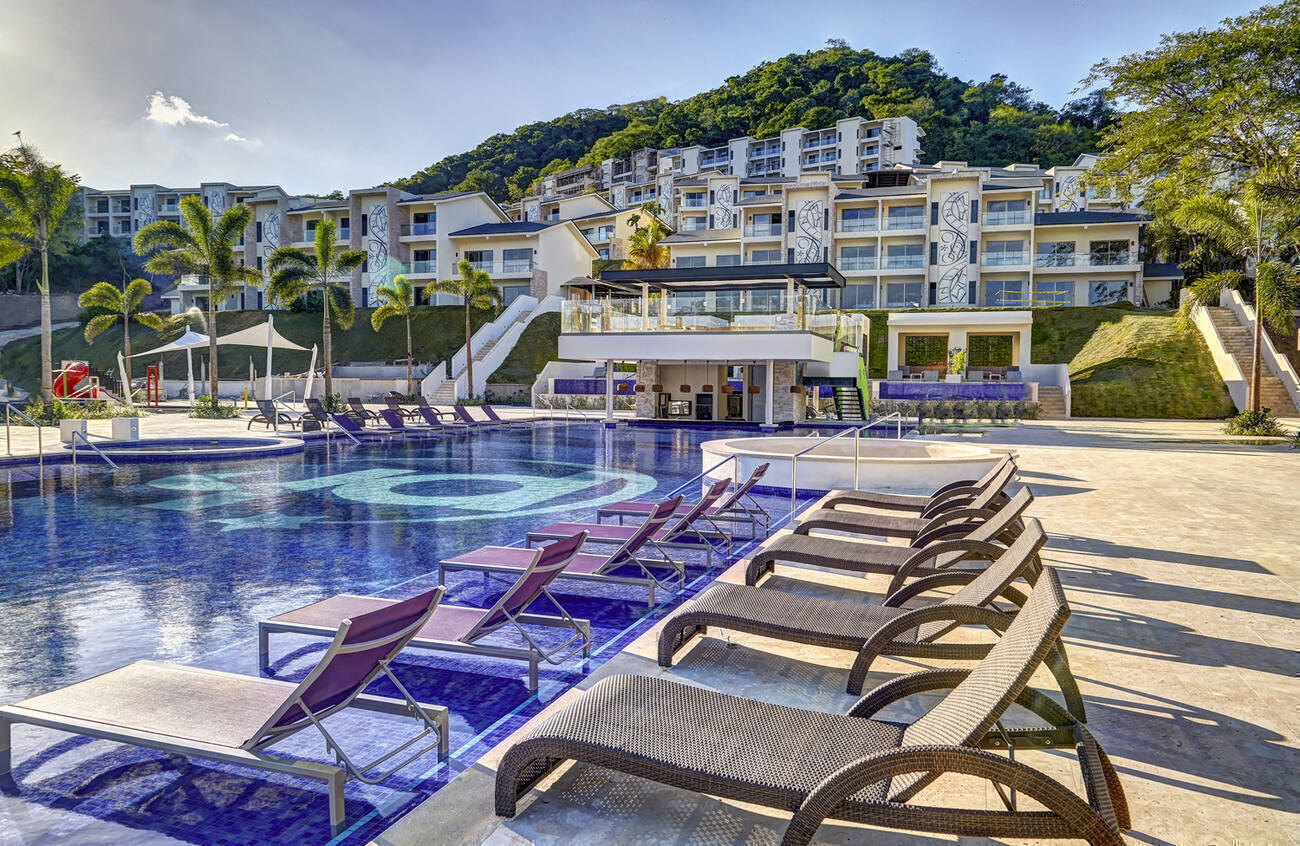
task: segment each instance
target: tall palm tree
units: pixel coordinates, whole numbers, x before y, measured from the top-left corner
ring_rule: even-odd
[[[98,282],[79,296],[78,305],[83,308],[99,309],[103,312],[91,318],[84,329],[85,340],[91,344],[98,335],[121,320],[123,324],[123,351],[127,384],[123,386],[123,391],[130,392],[131,370],[131,359],[130,324],[132,320],[156,331],[161,331],[166,323],[160,315],[140,308],[143,299],[152,292],[152,285],[146,280],[138,278],[126,284],[123,290],[119,290],[109,282]]]
[[[1255,312],[1251,376],[1249,382],[1249,405],[1251,411],[1260,411],[1261,352],[1263,328],[1265,321],[1275,331],[1289,335],[1295,332],[1294,310],[1300,301],[1300,273],[1294,265],[1281,259],[1284,253],[1294,253],[1300,244],[1300,217],[1294,210],[1265,201],[1254,185],[1248,183],[1239,197],[1205,194],[1188,199],[1174,212],[1177,223],[1186,230],[1205,237],[1223,249],[1242,258],[1245,270],[1227,269],[1205,275],[1192,282],[1182,303],[1182,315],[1185,320],[1193,306],[1217,306],[1223,290],[1253,288]]]
[[[371,313],[371,326],[377,333],[389,317],[401,317],[405,324],[407,353],[407,396],[414,395],[413,374],[411,318],[414,307],[414,292],[413,287],[404,274],[397,274],[391,281],[374,289],[375,296],[382,303]]]
[[[207,306],[207,327],[209,338],[209,393],[215,399],[218,395],[217,341],[216,313],[218,301],[240,286],[261,284],[262,276],[258,268],[238,265],[234,251],[238,240],[253,220],[253,210],[245,204],[236,203],[215,219],[199,197],[192,195],[180,199],[179,208],[183,224],[172,221],[156,221],[141,228],[135,235],[134,248],[137,254],[143,255],[158,250],[146,260],[145,267],[151,272],[176,276],[193,275],[206,278],[208,287]]]
[[[333,395],[332,386],[331,316],[345,330],[353,324],[355,310],[350,285],[350,274],[366,260],[366,252],[349,249],[336,250],[336,226],[330,220],[323,220],[316,226],[314,247],[311,252],[292,247],[280,247],[273,252],[268,262],[268,295],[271,302],[286,303],[310,293],[320,293],[322,301],[322,332],[324,367],[324,389],[327,398]]]
[[[660,241],[672,231],[658,218],[664,211],[657,202],[646,202],[639,209],[650,217],[646,226],[641,226],[641,213],[636,213],[629,217],[629,223],[633,228],[633,233],[629,238],[625,268],[642,270],[665,268],[669,266],[670,257],[668,248],[661,245]]]
[[[436,294],[449,294],[462,298],[465,310],[465,337],[467,384],[470,397],[474,396],[474,383],[472,371],[473,353],[470,347],[472,338],[470,309],[486,309],[502,303],[501,294],[493,284],[490,275],[485,271],[476,269],[469,261],[462,259],[457,266],[460,277],[430,282],[424,289],[424,295],[429,298]]]
[[[52,397],[52,334],[48,256],[50,243],[77,187],[78,177],[64,172],[61,166],[46,162],[34,147],[20,140],[18,147],[0,156],[0,267],[21,259],[32,251],[40,254],[41,274],[37,285],[41,299],[41,395],[48,402]]]

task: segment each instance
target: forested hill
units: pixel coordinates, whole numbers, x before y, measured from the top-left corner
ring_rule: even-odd
[[[986,82],[971,83],[944,73],[931,53],[912,49],[890,57],[854,50],[842,42],[831,42],[826,48],[766,62],[716,88],[674,103],[661,99],[580,111],[490,137],[472,151],[450,156],[393,185],[416,193],[481,188],[499,201],[518,199],[538,177],[582,163],[590,163],[648,146],[718,145],[736,136],[770,137],[785,127],[823,128],[846,116],[912,116],[926,131],[923,147],[926,161],[963,160],[975,165],[1000,165],[1012,162],[1036,163],[1046,167],[1071,162],[1079,152],[1095,150],[1098,130],[1115,118],[1114,108],[1095,93],[1057,109],[1032,99],[1030,90],[998,74]]]

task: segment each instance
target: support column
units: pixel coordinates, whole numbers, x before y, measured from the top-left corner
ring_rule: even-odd
[[[641,287],[641,327],[643,331],[649,331],[649,288],[648,283],[642,282]]]
[[[764,426],[768,428],[774,428],[774,366],[775,362],[772,360],[767,360],[765,374],[765,419]]]
[[[606,411],[605,420],[606,426],[614,426],[613,404],[614,388],[614,360],[605,360],[606,373],[605,410]]]
[[[786,283],[786,306],[785,313],[789,315],[794,313],[794,307],[795,285],[792,278],[787,278]]]

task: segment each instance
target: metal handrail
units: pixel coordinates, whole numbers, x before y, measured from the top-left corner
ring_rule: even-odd
[[[37,429],[38,439],[38,463],[43,464],[43,426],[28,416],[20,410],[12,409],[12,403],[5,403],[5,410],[6,442],[6,449],[7,455],[12,455],[11,445],[10,428],[11,425],[9,417],[11,412],[19,416]]]
[[[856,441],[860,439],[858,435],[866,427],[857,427],[844,430],[826,439],[819,439],[817,443],[795,453],[791,457],[791,504],[790,513],[794,514],[797,498],[797,459],[801,456],[823,446],[828,443],[849,434],[855,434],[854,471],[854,485],[856,490],[857,482],[859,455],[858,457],[858,445]]]
[[[893,419],[897,419],[897,436],[900,440],[902,436],[901,430],[901,426],[903,419],[901,412],[891,412],[891,413],[872,421],[860,428],[864,429],[868,429],[875,426]]]
[[[71,432],[72,462],[75,469],[77,462],[77,439],[80,438],[94,452],[114,469],[118,469],[118,465],[109,458],[100,448],[93,444],[85,434],[79,430],[73,429]]]
[[[693,483],[703,479],[710,473],[731,461],[737,460],[738,456],[733,454],[698,474],[667,493],[664,498],[669,498],[686,489]]]

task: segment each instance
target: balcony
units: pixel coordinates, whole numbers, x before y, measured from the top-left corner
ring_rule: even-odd
[[[876,145],[871,145],[861,149],[860,153],[860,157],[867,158],[875,157],[879,155],[879,147]]]
[[[705,208],[707,204],[705,199],[702,195],[698,197],[688,196],[684,198],[682,206],[685,208]]]
[[[403,237],[426,236],[432,236],[436,235],[436,221],[431,222],[425,222],[406,224],[401,225],[400,234]]]
[[[836,223],[836,233],[851,233],[874,232],[878,230],[878,221],[875,217],[867,218],[839,219]]]
[[[1040,268],[1109,267],[1131,266],[1137,264],[1130,252],[1123,251],[1115,253],[1039,253],[1034,256],[1034,266]]]
[[[766,224],[749,224],[744,227],[744,237],[748,238],[757,237],[763,237],[780,236],[782,233],[782,225],[779,223],[768,223]]]
[[[780,157],[780,147],[772,147],[764,150],[760,149],[750,150],[749,155],[749,159],[757,159],[775,157]]]
[[[336,241],[341,242],[350,240],[350,227],[338,227],[336,230]]]
[[[589,242],[593,244],[607,242],[613,238],[614,232],[612,228],[603,228],[592,231],[583,233]]]
[[[437,271],[437,262],[435,258],[428,260],[421,260],[413,261],[411,267],[411,274],[416,275],[436,275]]]
[[[761,265],[780,264],[784,262],[784,259],[778,254],[776,257],[764,258],[751,257],[745,264],[750,265]]]
[[[981,263],[984,267],[1012,267],[1027,266],[1029,262],[1029,253],[1024,251],[1017,252],[984,252]]]
[[[984,227],[999,226],[1027,225],[1030,221],[1029,211],[1025,211],[986,212],[983,222]]]
[[[916,215],[896,216],[892,215],[886,218],[884,229],[891,231],[913,231],[925,229],[925,223],[923,215]]]
[[[562,332],[582,334],[712,332],[808,332],[833,339],[840,327],[840,318],[835,311],[821,311],[820,297],[803,293],[788,310],[781,297],[772,308],[752,307],[737,309],[721,302],[710,306],[703,295],[655,297],[645,302],[639,297],[597,300],[570,300],[562,303]]]
[[[924,267],[923,255],[917,254],[915,255],[888,255],[884,257],[884,262],[883,267],[886,269],[919,269]]]
[[[836,266],[840,271],[867,271],[877,269],[878,264],[877,257],[873,256],[859,257],[841,257]]]
[[[533,268],[532,260],[475,261],[470,263],[474,269],[485,271],[492,275],[519,275],[530,274]]]

